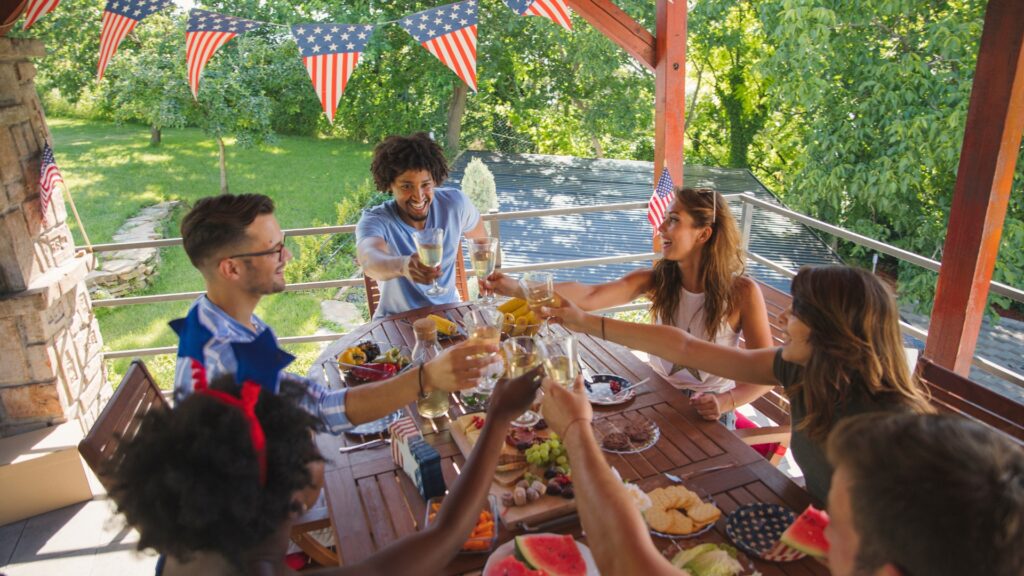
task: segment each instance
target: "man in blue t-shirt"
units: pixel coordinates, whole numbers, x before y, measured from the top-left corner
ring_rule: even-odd
[[[378,318],[430,305],[457,302],[459,297],[455,287],[455,260],[462,257],[458,249],[461,237],[484,238],[487,234],[479,213],[468,198],[458,189],[439,187],[448,176],[448,166],[442,148],[423,132],[407,136],[390,136],[375,147],[371,170],[378,190],[390,193],[394,199],[364,211],[358,223],[356,233],[358,258],[364,273],[379,282],[380,300],[374,316]],[[427,228],[444,229],[443,253],[441,265],[434,267],[424,265],[417,254],[414,233]],[[425,293],[435,279],[445,291],[436,297]]]

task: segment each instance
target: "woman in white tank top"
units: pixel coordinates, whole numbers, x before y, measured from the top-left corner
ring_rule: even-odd
[[[645,295],[652,301],[651,314],[654,322],[674,325],[702,339],[736,347],[742,332],[746,348],[765,348],[773,345],[763,297],[756,283],[744,274],[745,261],[735,220],[722,196],[711,189],[676,188],[674,200],[658,230],[663,256],[653,267],[634,271],[612,282],[590,285],[574,282],[560,283],[555,287],[559,295],[572,301],[583,310],[601,309],[628,303]],[[682,366],[652,356],[650,360],[653,369],[674,386],[687,392],[702,417],[709,420],[721,419],[728,425],[733,424],[732,412],[736,407],[746,404],[768,391],[767,387],[735,382]],[[521,295],[516,279],[496,272],[484,286],[506,295]]]

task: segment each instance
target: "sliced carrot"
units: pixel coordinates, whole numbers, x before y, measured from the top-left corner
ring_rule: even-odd
[[[480,551],[487,550],[490,546],[490,542],[486,540],[473,539],[468,541],[461,547],[465,550],[476,551]]]

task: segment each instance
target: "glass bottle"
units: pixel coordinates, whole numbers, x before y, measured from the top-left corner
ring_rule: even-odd
[[[412,354],[412,363],[425,364],[440,354],[442,349],[437,339],[437,326],[430,318],[423,318],[416,321],[413,325],[416,341]],[[435,418],[445,415],[449,408],[449,392],[439,389],[435,389],[417,400],[417,411],[423,418]]]

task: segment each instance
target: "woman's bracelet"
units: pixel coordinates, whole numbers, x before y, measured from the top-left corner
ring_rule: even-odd
[[[731,411],[735,411],[736,409],[736,403],[735,398],[733,394],[733,390],[730,389],[728,392],[732,405]]]
[[[581,417],[573,420],[568,423],[564,429],[562,434],[563,442],[568,436],[568,434],[572,426],[578,422],[584,421],[589,422],[590,420],[589,418]]]

